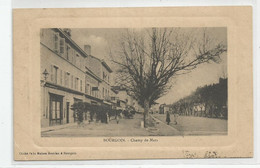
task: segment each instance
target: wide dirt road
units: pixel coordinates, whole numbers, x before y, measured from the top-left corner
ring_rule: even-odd
[[[105,137],[109,137],[122,136],[120,137],[129,136],[170,136],[179,135],[179,133],[176,129],[168,127],[168,126],[163,123],[159,122],[158,121],[155,127],[156,128],[141,128],[141,122],[143,118],[143,116],[139,114],[135,114],[134,119],[120,119],[119,124],[117,124],[115,120],[111,120],[108,124],[101,123],[97,123],[85,124],[84,127],[79,127],[76,125],[71,126],[60,129],[42,132],[42,136],[45,137],[98,137],[100,136]]]
[[[227,135],[228,126],[228,122],[227,120],[211,118],[200,117],[188,116],[179,116],[177,120],[177,125],[176,125],[173,123],[174,119],[173,115],[171,115],[171,121],[170,126],[174,127],[175,128],[179,131],[180,131],[181,135]],[[164,114],[154,114],[153,116],[165,123],[166,123],[166,115]]]

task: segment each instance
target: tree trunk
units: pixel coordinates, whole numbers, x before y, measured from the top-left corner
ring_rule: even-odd
[[[146,128],[148,125],[149,109],[149,100],[145,100],[144,103],[144,127]]]

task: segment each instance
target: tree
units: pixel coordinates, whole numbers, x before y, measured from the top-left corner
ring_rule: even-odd
[[[174,107],[178,105],[181,107],[185,106],[186,110],[194,107],[194,104],[196,108],[199,107],[201,112],[203,108],[204,113],[205,114],[201,113],[202,116],[207,117],[215,117],[217,118],[222,117],[226,119],[228,114],[227,107],[227,83],[228,79],[226,78],[219,78],[219,83],[212,84],[210,85],[206,85],[202,87],[198,87],[193,93],[188,96],[185,97],[172,104],[171,106]],[[180,107],[180,112],[184,111]]]
[[[79,125],[82,124],[84,119],[85,105],[83,102],[75,102],[72,106],[72,108],[71,108],[74,112],[74,117],[78,122]]]
[[[219,62],[221,54],[227,51],[226,46],[221,43],[218,43],[208,36],[206,29],[202,31],[201,36],[190,33],[182,32],[181,29],[153,28],[138,33],[133,30],[127,30],[125,34],[123,35],[119,45],[119,50],[115,58],[112,54],[114,64],[118,65],[117,75],[117,83],[127,89],[128,93],[144,108],[144,124],[146,125],[150,107],[172,87],[171,79],[185,73],[187,73],[194,69],[201,64],[211,62]]]

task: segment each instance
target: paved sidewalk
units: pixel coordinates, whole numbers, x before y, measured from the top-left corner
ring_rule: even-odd
[[[98,123],[94,122],[88,123],[84,123],[83,125],[79,126],[77,124],[65,126],[66,127],[56,127],[52,129],[47,130],[44,132],[42,132],[42,136],[45,137],[96,137],[103,136],[107,137],[120,136],[136,136],[134,135],[143,136],[148,136],[149,132],[145,129],[141,127],[141,119],[142,119],[141,115],[136,115],[135,114],[134,119],[120,119],[118,125],[114,117],[108,124],[104,123]]]
[[[45,132],[57,130],[62,129],[68,128],[74,126],[78,125],[76,124],[78,123],[67,123],[69,124],[58,125],[52,126],[41,128],[41,132]]]

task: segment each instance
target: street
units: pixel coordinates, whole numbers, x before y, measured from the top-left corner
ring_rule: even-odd
[[[55,130],[47,131],[42,132],[42,137],[96,137],[103,136],[101,137],[130,136],[173,136],[180,135],[180,133],[174,128],[170,127],[165,124],[161,122],[157,122],[156,126],[153,128],[141,128],[141,122],[143,119],[143,115],[139,114],[135,114],[133,119],[120,119],[118,124],[117,124],[115,119],[111,120],[108,124],[102,123],[89,123],[91,124],[86,123],[82,126],[80,127],[76,125],[71,126]]]
[[[177,120],[178,124],[173,123],[173,115],[171,115],[171,120],[170,125],[167,125],[165,119],[165,114],[153,114],[154,122],[156,123],[154,127],[146,128],[141,128],[141,122],[143,119],[143,115],[139,114],[135,114],[133,119],[120,119],[118,125],[115,119],[111,118],[113,119],[107,124],[103,123],[86,123],[82,126],[74,125],[48,131],[42,131],[42,137],[97,137],[101,136],[105,137],[128,136],[178,136],[201,135],[227,135],[227,120],[200,117],[186,116],[179,116]]]
[[[222,119],[208,118],[204,117],[184,116],[179,116],[177,120],[177,124],[175,126],[173,114],[172,116],[171,114],[171,119],[170,126],[174,127],[175,128],[179,131],[180,131],[182,135],[227,135],[227,129],[228,125],[227,124],[227,120]],[[165,123],[166,123],[166,115],[164,114],[154,114],[153,116]]]

